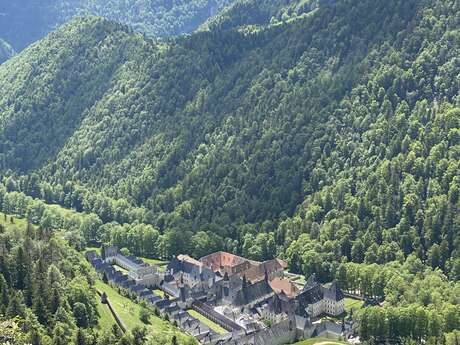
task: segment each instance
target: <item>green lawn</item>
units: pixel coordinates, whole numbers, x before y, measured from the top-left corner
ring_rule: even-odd
[[[120,266],[116,265],[113,265],[114,269],[123,273],[124,274],[128,274],[129,272],[129,271],[125,269]]]
[[[145,325],[140,321],[139,317],[140,305],[121,295],[113,288],[110,285],[106,284],[99,280],[97,280],[95,285],[97,289],[101,291],[106,293],[114,309],[122,321],[129,330],[137,326],[143,327]]]
[[[98,302],[97,309],[100,316],[98,325],[101,330],[107,330],[112,328],[113,324],[117,324],[114,318],[107,305],[103,304],[99,301]]]
[[[68,209],[56,204],[47,204],[47,206],[48,208],[54,210],[52,211],[57,211],[57,213],[59,213],[63,216],[67,218],[69,218],[74,215],[77,214],[82,214],[72,209]]]
[[[154,294],[162,298],[164,298],[165,294],[162,290],[158,289],[154,289],[156,290],[153,290]]]
[[[106,293],[111,304],[117,314],[128,329],[130,330],[137,326],[143,327],[147,327],[150,337],[161,336],[162,338],[170,338],[174,335],[183,342],[190,337],[183,333],[177,328],[170,323],[152,314],[149,321],[149,325],[145,325],[139,318],[139,314],[141,307],[140,305],[125,297],[119,294],[114,288],[98,279],[95,284],[95,287],[100,291]],[[108,322],[102,320],[101,325],[102,327],[102,322]]]
[[[85,248],[84,253],[88,252],[89,251],[94,251],[98,254],[100,255],[101,253],[101,248],[99,247],[86,247],[86,250]]]
[[[142,260],[147,263],[155,265],[166,265],[170,262],[167,261],[165,261],[158,259],[153,259],[141,257]]]
[[[345,310],[348,312],[353,309],[353,311],[355,311],[361,308],[364,302],[361,300],[354,299],[346,297],[345,300]]]
[[[303,288],[306,283],[306,280],[304,276],[302,275],[292,273],[288,272],[285,272],[286,278],[290,279],[292,281],[297,285],[302,288]]]
[[[167,261],[165,261],[157,259],[152,259],[141,257],[141,259],[145,262],[149,264],[154,265],[158,267],[160,271],[165,271],[167,266],[170,263]]]
[[[199,313],[194,310],[187,310],[188,313],[193,317],[199,320],[204,324],[214,331],[219,334],[224,334],[229,332],[220,326],[212,321],[208,319]]]
[[[328,338],[320,337],[316,337],[318,338],[313,338],[298,342],[293,345],[339,345],[348,344],[348,343],[341,341],[336,340]]]

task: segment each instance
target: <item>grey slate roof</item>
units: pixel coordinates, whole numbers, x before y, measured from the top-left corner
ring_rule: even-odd
[[[322,321],[318,326],[317,324],[315,331],[313,332],[313,336],[321,336],[323,333],[327,332],[332,333],[338,336],[341,335],[342,331],[342,326],[330,321],[326,320],[327,321]]]
[[[243,286],[238,292],[233,302],[235,306],[241,306],[246,305],[270,294],[273,294],[274,292],[266,280],[261,281],[254,284],[248,285],[245,287]]]
[[[330,287],[323,287],[323,292],[324,298],[335,301],[339,301],[345,298],[342,291],[338,286],[337,282],[334,280],[331,285]]]

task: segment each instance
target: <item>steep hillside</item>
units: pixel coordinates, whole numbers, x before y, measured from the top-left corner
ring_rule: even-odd
[[[38,1],[26,0],[21,2],[13,1],[3,1],[0,5],[0,36],[9,41],[16,50],[20,51],[30,44],[40,39],[57,27],[76,15],[93,15],[102,16],[131,26],[137,31],[156,37],[168,36],[191,32],[211,16],[216,14],[233,1],[229,0],[196,0],[190,1],[180,0],[168,1],[164,0],[120,1],[94,0],[76,0],[72,1],[58,0],[52,0]]]
[[[75,20],[0,69],[0,87],[5,91],[0,97],[2,170],[25,174],[36,173],[47,183],[44,199],[99,214],[104,223],[114,219],[120,223],[137,220],[153,224],[168,237],[162,253],[167,256],[180,252],[201,252],[223,247],[261,260],[273,256],[276,249],[290,259],[293,270],[306,273],[316,271],[324,281],[335,275],[336,263],[345,260],[381,264],[412,254],[457,278],[459,266],[458,258],[458,111],[453,108],[458,101],[458,35],[456,27],[458,12],[448,1],[399,1],[355,3],[351,1],[323,1],[305,16],[293,11],[290,18],[252,31],[212,29],[157,46],[117,24],[91,17]],[[192,242],[180,234],[185,230],[202,238]],[[137,211],[122,213],[113,199],[123,200],[123,207]],[[301,234],[314,248],[297,240]],[[11,186],[27,191],[28,186]]]
[[[460,328],[459,286],[460,272],[460,87],[460,7],[450,0],[328,1],[242,1],[237,3],[192,35],[155,43],[126,26],[95,17],[77,18],[0,67],[0,170],[4,178],[0,187],[1,208],[29,216],[37,211],[45,224],[57,222],[52,212],[23,194],[92,214],[88,221],[62,220],[59,224],[82,234],[82,241],[105,241],[129,248],[133,253],[166,258],[182,252],[198,257],[222,248],[260,261],[279,255],[288,260],[291,271],[308,275],[315,272],[322,282],[337,278],[342,289],[386,301],[384,308],[366,309],[361,320],[374,326],[360,330],[363,339],[394,339],[393,329],[417,342],[440,343],[440,335]],[[417,329],[406,330],[407,317],[417,317]],[[394,321],[395,327],[382,326]]]
[[[216,15],[212,17],[202,25],[200,29],[205,30],[224,30],[248,27],[256,28],[256,27],[280,24],[283,22],[292,21],[308,14],[312,12],[321,6],[327,5],[329,1],[309,0],[294,0],[290,1],[282,0],[261,0],[257,1],[251,0],[241,0],[235,2]]]
[[[91,331],[96,329],[99,319],[96,292],[91,283],[92,275],[90,268],[83,256],[62,239],[61,235],[53,233],[48,229],[36,228],[26,222],[0,213],[0,244],[2,248],[2,255],[0,259],[0,339],[8,344],[73,343],[77,337],[89,337]],[[21,326],[16,330],[23,335],[10,343],[13,328],[6,326],[14,321],[19,322]],[[4,318],[12,320],[3,322]]]

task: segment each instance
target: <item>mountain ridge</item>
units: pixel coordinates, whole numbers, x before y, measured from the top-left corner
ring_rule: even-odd
[[[460,6],[448,0],[332,1],[240,1],[193,34],[158,41],[151,40],[127,26],[96,17],[78,17],[1,66],[0,71],[0,155],[0,210],[33,219],[45,227],[64,228],[78,244],[110,243],[136,255],[168,259],[184,253],[197,258],[222,249],[261,262],[278,256],[288,262],[290,272],[315,277],[321,282],[336,280],[340,289],[386,303],[358,311],[362,340],[384,339],[382,343],[396,339],[437,344],[449,340],[442,335],[460,328],[458,291],[460,275],[460,61]],[[57,214],[54,203],[76,211],[74,215]],[[415,329],[405,329],[410,316]]]
[[[4,14],[0,25],[0,36],[9,41],[16,50],[20,51],[30,44],[40,39],[75,16],[95,15],[111,19],[130,26],[135,30],[146,34],[152,37],[167,37],[191,32],[209,17],[217,13],[227,5],[231,3],[231,0],[199,0],[189,1],[179,0],[175,1],[157,0],[134,1],[130,0],[125,2],[93,0],[78,0],[71,2],[60,0],[48,0],[37,3],[26,0],[19,6],[13,2],[6,2],[0,5],[0,13]]]
[[[388,246],[397,246],[406,255],[416,250],[424,260],[430,256],[430,248],[449,235],[449,257],[456,253],[452,237],[443,230],[425,245],[406,247],[405,230],[394,230],[396,226],[413,227],[415,220],[392,208],[389,200],[401,200],[408,197],[395,177],[392,189],[382,183],[383,192],[374,193],[387,202],[381,215],[373,209],[380,205],[375,196],[366,196],[369,181],[387,160],[399,167],[399,160],[411,151],[403,140],[417,139],[416,131],[407,139],[396,128],[407,128],[409,119],[413,128],[423,128],[425,120],[434,127],[436,116],[424,117],[423,106],[442,116],[449,116],[457,89],[448,70],[456,51],[455,34],[447,29],[426,33],[425,22],[436,12],[439,28],[443,25],[443,14],[451,8],[441,1],[435,4],[394,1],[377,5],[365,2],[352,7],[345,1],[320,7],[310,16],[271,25],[251,33],[235,30],[210,30],[160,43],[147,40],[127,27],[95,17],[79,18],[17,57],[6,67],[0,68],[0,85],[14,81],[13,86],[1,99],[2,170],[37,174],[53,186],[73,184],[147,210],[149,221],[163,232],[175,233],[186,227],[193,233],[203,230],[218,236],[229,250],[266,258],[250,245],[258,237],[270,235],[278,252],[286,253],[304,231],[317,241],[318,231],[326,233],[318,242],[337,241],[331,219],[344,231],[342,248],[333,256],[326,246],[323,253],[331,260],[365,260],[365,254],[352,254],[353,246],[371,245],[371,238],[382,243],[383,231],[401,231],[396,240],[388,240]],[[431,53],[438,54],[439,69],[429,74],[417,67]],[[426,184],[440,177],[429,172],[423,176],[409,169],[403,171]],[[413,212],[425,212],[430,206],[430,194],[423,193]],[[16,73],[30,60],[38,61],[27,76]],[[100,212],[104,221],[114,220],[113,209]],[[437,106],[431,98],[433,94],[446,99],[446,104]],[[446,193],[457,184],[449,174],[449,185],[440,185]],[[435,83],[439,74],[451,88],[442,88]],[[360,152],[369,169],[361,168],[355,152]],[[181,240],[174,252],[193,246]],[[36,90],[48,90],[47,79],[58,84],[45,93]],[[364,215],[356,215],[355,203],[361,206]],[[431,41],[425,46],[417,39],[422,36]],[[451,52],[444,55],[443,44],[450,45]],[[332,275],[332,267],[325,267],[324,276]],[[447,271],[447,259],[437,263]],[[455,141],[442,143],[455,150]],[[420,145],[432,146],[421,137]],[[423,80],[427,88],[415,87]],[[361,231],[372,228],[372,236]],[[436,124],[440,133],[446,130]],[[362,145],[370,145],[368,152]],[[371,259],[384,262],[388,259]]]

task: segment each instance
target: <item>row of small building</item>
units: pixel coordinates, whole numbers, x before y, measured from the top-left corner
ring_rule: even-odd
[[[103,260],[96,252],[92,251],[86,254],[87,259],[101,277],[106,277],[109,282],[128,291],[140,301],[144,301],[149,305],[157,309],[164,317],[166,314],[171,322],[176,321],[179,328],[201,341],[205,338],[216,338],[218,335],[199,320],[193,317],[186,311],[179,307],[177,300],[158,296],[149,288],[139,282],[142,278],[142,274],[146,274],[147,271],[154,272],[158,272],[156,267],[147,264],[135,257],[125,257],[121,255],[110,256],[108,260]],[[129,271],[128,275],[115,269],[113,263]],[[146,268],[140,275],[139,268]]]

